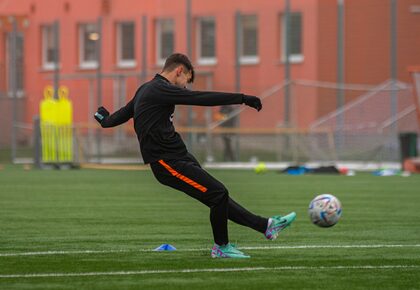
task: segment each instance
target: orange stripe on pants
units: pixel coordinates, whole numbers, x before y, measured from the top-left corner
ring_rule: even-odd
[[[201,185],[187,177],[181,174],[174,169],[162,160],[159,160],[159,163],[163,166],[175,177],[181,180],[197,189],[202,192],[206,192],[207,190],[207,188]]]

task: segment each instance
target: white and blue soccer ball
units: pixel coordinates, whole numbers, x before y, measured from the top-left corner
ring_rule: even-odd
[[[342,213],[342,209],[340,201],[334,196],[330,194],[322,194],[317,196],[311,201],[309,205],[308,212],[311,222],[316,225],[322,227],[329,227],[333,226],[338,222],[340,218]]]

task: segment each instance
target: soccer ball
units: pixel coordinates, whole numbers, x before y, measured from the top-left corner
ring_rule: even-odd
[[[342,212],[341,204],[339,200],[334,196],[330,194],[322,194],[317,196],[310,202],[308,212],[311,222],[316,225],[322,227],[330,227],[335,225],[338,221],[341,216]]]

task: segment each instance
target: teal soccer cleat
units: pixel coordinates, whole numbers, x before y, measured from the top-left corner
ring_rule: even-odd
[[[220,246],[216,244],[213,247],[211,251],[211,257],[214,258],[250,258],[250,256],[246,255],[242,252],[238,250],[234,244],[228,243],[229,244]]]
[[[269,219],[268,225],[267,229],[265,233],[265,237],[270,240],[275,240],[281,231],[287,227],[294,221],[296,217],[296,214],[297,213],[293,212],[283,217],[281,216],[274,216]]]

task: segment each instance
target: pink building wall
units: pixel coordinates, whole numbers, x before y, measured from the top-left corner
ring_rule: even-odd
[[[99,16],[103,18],[102,59],[103,73],[119,73],[140,72],[142,60],[142,16],[147,14],[147,55],[148,71],[150,75],[161,70],[156,62],[155,22],[157,18],[173,18],[175,23],[175,51],[187,53],[186,0],[133,1],[123,0],[116,1],[90,0],[31,0],[9,1],[0,0],[0,16],[21,15],[29,19],[29,26],[22,29],[25,39],[25,122],[31,123],[33,115],[38,114],[38,106],[45,86],[53,82],[46,77],[53,72],[43,70],[41,54],[41,26],[60,19],[61,74],[95,73],[95,70],[81,69],[78,64],[78,24],[85,22],[96,22]],[[244,0],[214,1],[192,0],[192,58],[197,70],[212,73],[213,90],[235,91],[235,14],[237,10],[244,14],[258,14],[258,41],[259,63],[251,65],[241,65],[241,92],[258,95],[284,80],[284,65],[280,60],[280,15],[284,10],[284,2],[276,0]],[[381,0],[359,1],[345,1],[345,45],[346,83],[376,84],[389,79],[389,22],[389,2]],[[291,65],[291,78],[335,82],[337,78],[336,70],[337,58],[337,0],[291,0],[291,12],[302,12],[303,30],[302,38],[304,61]],[[411,13],[409,8],[418,2],[411,0],[400,0],[398,8],[398,78],[403,81],[411,81],[405,67],[420,63],[418,49],[420,45],[420,14]],[[336,105],[335,95],[323,95],[315,90],[306,96],[292,99],[292,124],[297,127],[305,128],[314,120],[335,109]],[[214,16],[216,23],[216,48],[217,64],[206,66],[196,65],[196,19],[204,16]],[[116,22],[123,21],[135,21],[137,67],[122,70],[116,66]],[[247,109],[241,116],[241,126],[252,127],[273,127],[283,121],[284,103],[282,95],[264,99],[264,110],[259,114]],[[91,122],[88,109],[88,81],[61,80],[62,84],[69,86],[75,109],[75,121],[79,123]],[[103,80],[103,102],[109,109],[114,107],[112,80]],[[6,28],[2,27],[0,41],[0,65],[5,63]],[[134,94],[138,84],[135,78],[128,82],[126,101]],[[203,122],[203,108],[198,108],[195,123],[199,125]],[[196,89],[204,89],[204,81],[197,81]],[[186,111],[180,107],[180,112]]]

